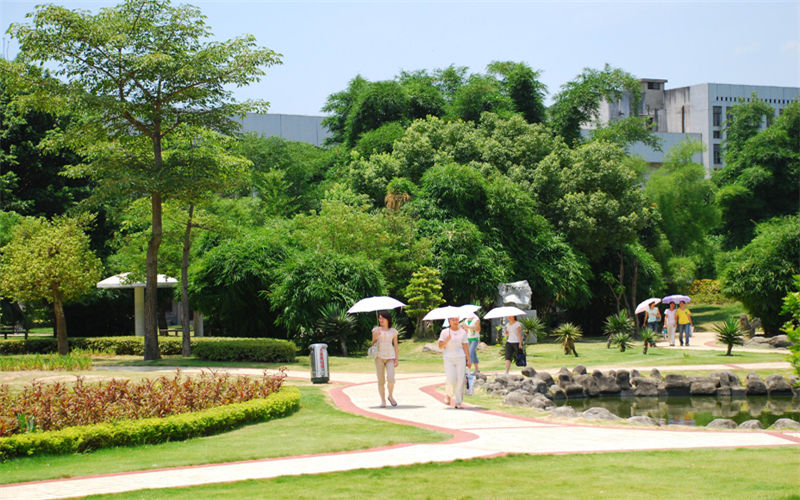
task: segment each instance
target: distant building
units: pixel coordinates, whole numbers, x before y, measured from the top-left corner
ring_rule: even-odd
[[[599,123],[607,123],[630,116],[634,112],[640,116],[649,116],[658,135],[665,138],[687,134],[700,139],[707,149],[702,155],[702,163],[709,173],[724,166],[722,148],[724,137],[724,123],[731,107],[743,101],[749,103],[753,93],[760,99],[774,108],[777,116],[787,106],[800,95],[800,87],[759,86],[707,83],[665,90],[666,79],[641,79],[642,89],[642,98],[638,110],[633,110],[629,94],[614,102],[607,101],[602,104],[597,117]],[[641,147],[641,151],[653,157],[646,147]],[[768,126],[765,119],[762,128]],[[669,149],[665,142],[664,151]],[[631,152],[636,153],[635,148]]]
[[[248,113],[246,117],[241,121],[245,132],[253,132],[268,137],[275,136],[293,141],[306,142],[321,147],[326,139],[332,135],[328,129],[322,125],[323,116],[290,115],[286,114],[267,114],[261,115],[254,113]]]

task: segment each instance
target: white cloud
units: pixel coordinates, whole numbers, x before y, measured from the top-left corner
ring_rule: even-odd
[[[792,52],[800,54],[800,41],[796,40],[790,40],[781,45],[781,51],[786,52]]]

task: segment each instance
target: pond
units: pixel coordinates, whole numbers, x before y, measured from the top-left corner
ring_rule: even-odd
[[[789,396],[782,397],[752,396],[742,399],[720,398],[713,396],[660,398],[653,397],[639,398],[596,398],[574,399],[556,403],[560,406],[569,405],[578,413],[593,407],[602,407],[622,418],[628,418],[634,416],[647,416],[657,420],[662,420],[666,424],[694,426],[704,426],[716,418],[725,418],[733,420],[738,424],[751,419],[758,419],[765,429],[781,418],[787,418],[800,422],[800,399]]]

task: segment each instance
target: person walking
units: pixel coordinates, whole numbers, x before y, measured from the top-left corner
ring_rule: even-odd
[[[515,316],[507,316],[508,322],[505,327],[505,336],[507,337],[504,350],[505,360],[505,373],[508,374],[510,367],[512,361],[516,359],[517,352],[524,349],[524,340],[522,330],[522,325],[517,321]]]
[[[479,373],[479,360],[477,354],[477,350],[480,340],[480,336],[481,326],[479,317],[473,313],[461,323],[467,334],[469,358],[472,364],[473,373]]]
[[[667,333],[669,344],[671,346],[675,346],[676,318],[676,308],[674,302],[670,302],[669,308],[664,311],[664,323]]]
[[[377,346],[377,354],[375,358],[375,365],[377,374],[378,386],[378,391],[381,401],[381,407],[386,408],[386,392],[388,392],[388,400],[392,407],[397,406],[397,403],[393,397],[393,391],[395,384],[395,369],[398,365],[399,361],[398,334],[397,330],[392,327],[392,319],[390,311],[382,311],[378,313],[379,325],[372,329],[372,344]]]
[[[684,345],[689,346],[689,340],[693,326],[691,311],[686,307],[686,303],[684,301],[680,301],[676,314],[678,327],[678,332],[681,347]]]
[[[655,348],[655,337],[658,333],[658,326],[661,319],[661,314],[659,310],[656,306],[657,302],[653,301],[648,304],[648,308],[645,312],[645,321],[642,325],[642,327],[645,327],[645,322],[647,327],[652,331],[654,335],[653,340],[650,345]]]
[[[467,334],[464,329],[459,327],[459,317],[448,318],[449,327],[441,331],[438,341],[439,348],[443,350],[443,357],[446,379],[446,386],[445,405],[454,404],[455,408],[461,408],[464,392],[466,367],[471,367],[471,362],[469,358]]]

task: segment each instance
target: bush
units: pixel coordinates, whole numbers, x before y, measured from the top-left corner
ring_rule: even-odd
[[[192,349],[193,354],[202,360],[221,361],[245,361],[268,362],[293,362],[297,352],[297,348],[293,342],[284,340],[274,339],[215,339],[211,341],[204,341],[193,344]]]
[[[127,446],[176,441],[228,431],[243,425],[281,417],[291,414],[299,408],[300,400],[299,389],[292,387],[284,387],[278,392],[270,394],[267,398],[250,400],[246,402],[227,405],[191,413],[170,416],[165,418],[152,418],[65,428],[60,430],[21,434],[0,438],[0,461],[16,457],[46,454],[70,454],[117,446]]]
[[[702,279],[698,280],[694,280],[689,287],[688,293],[693,299],[696,302],[715,304],[722,304],[731,302],[731,299],[722,294],[722,286],[720,280],[706,279]]]

